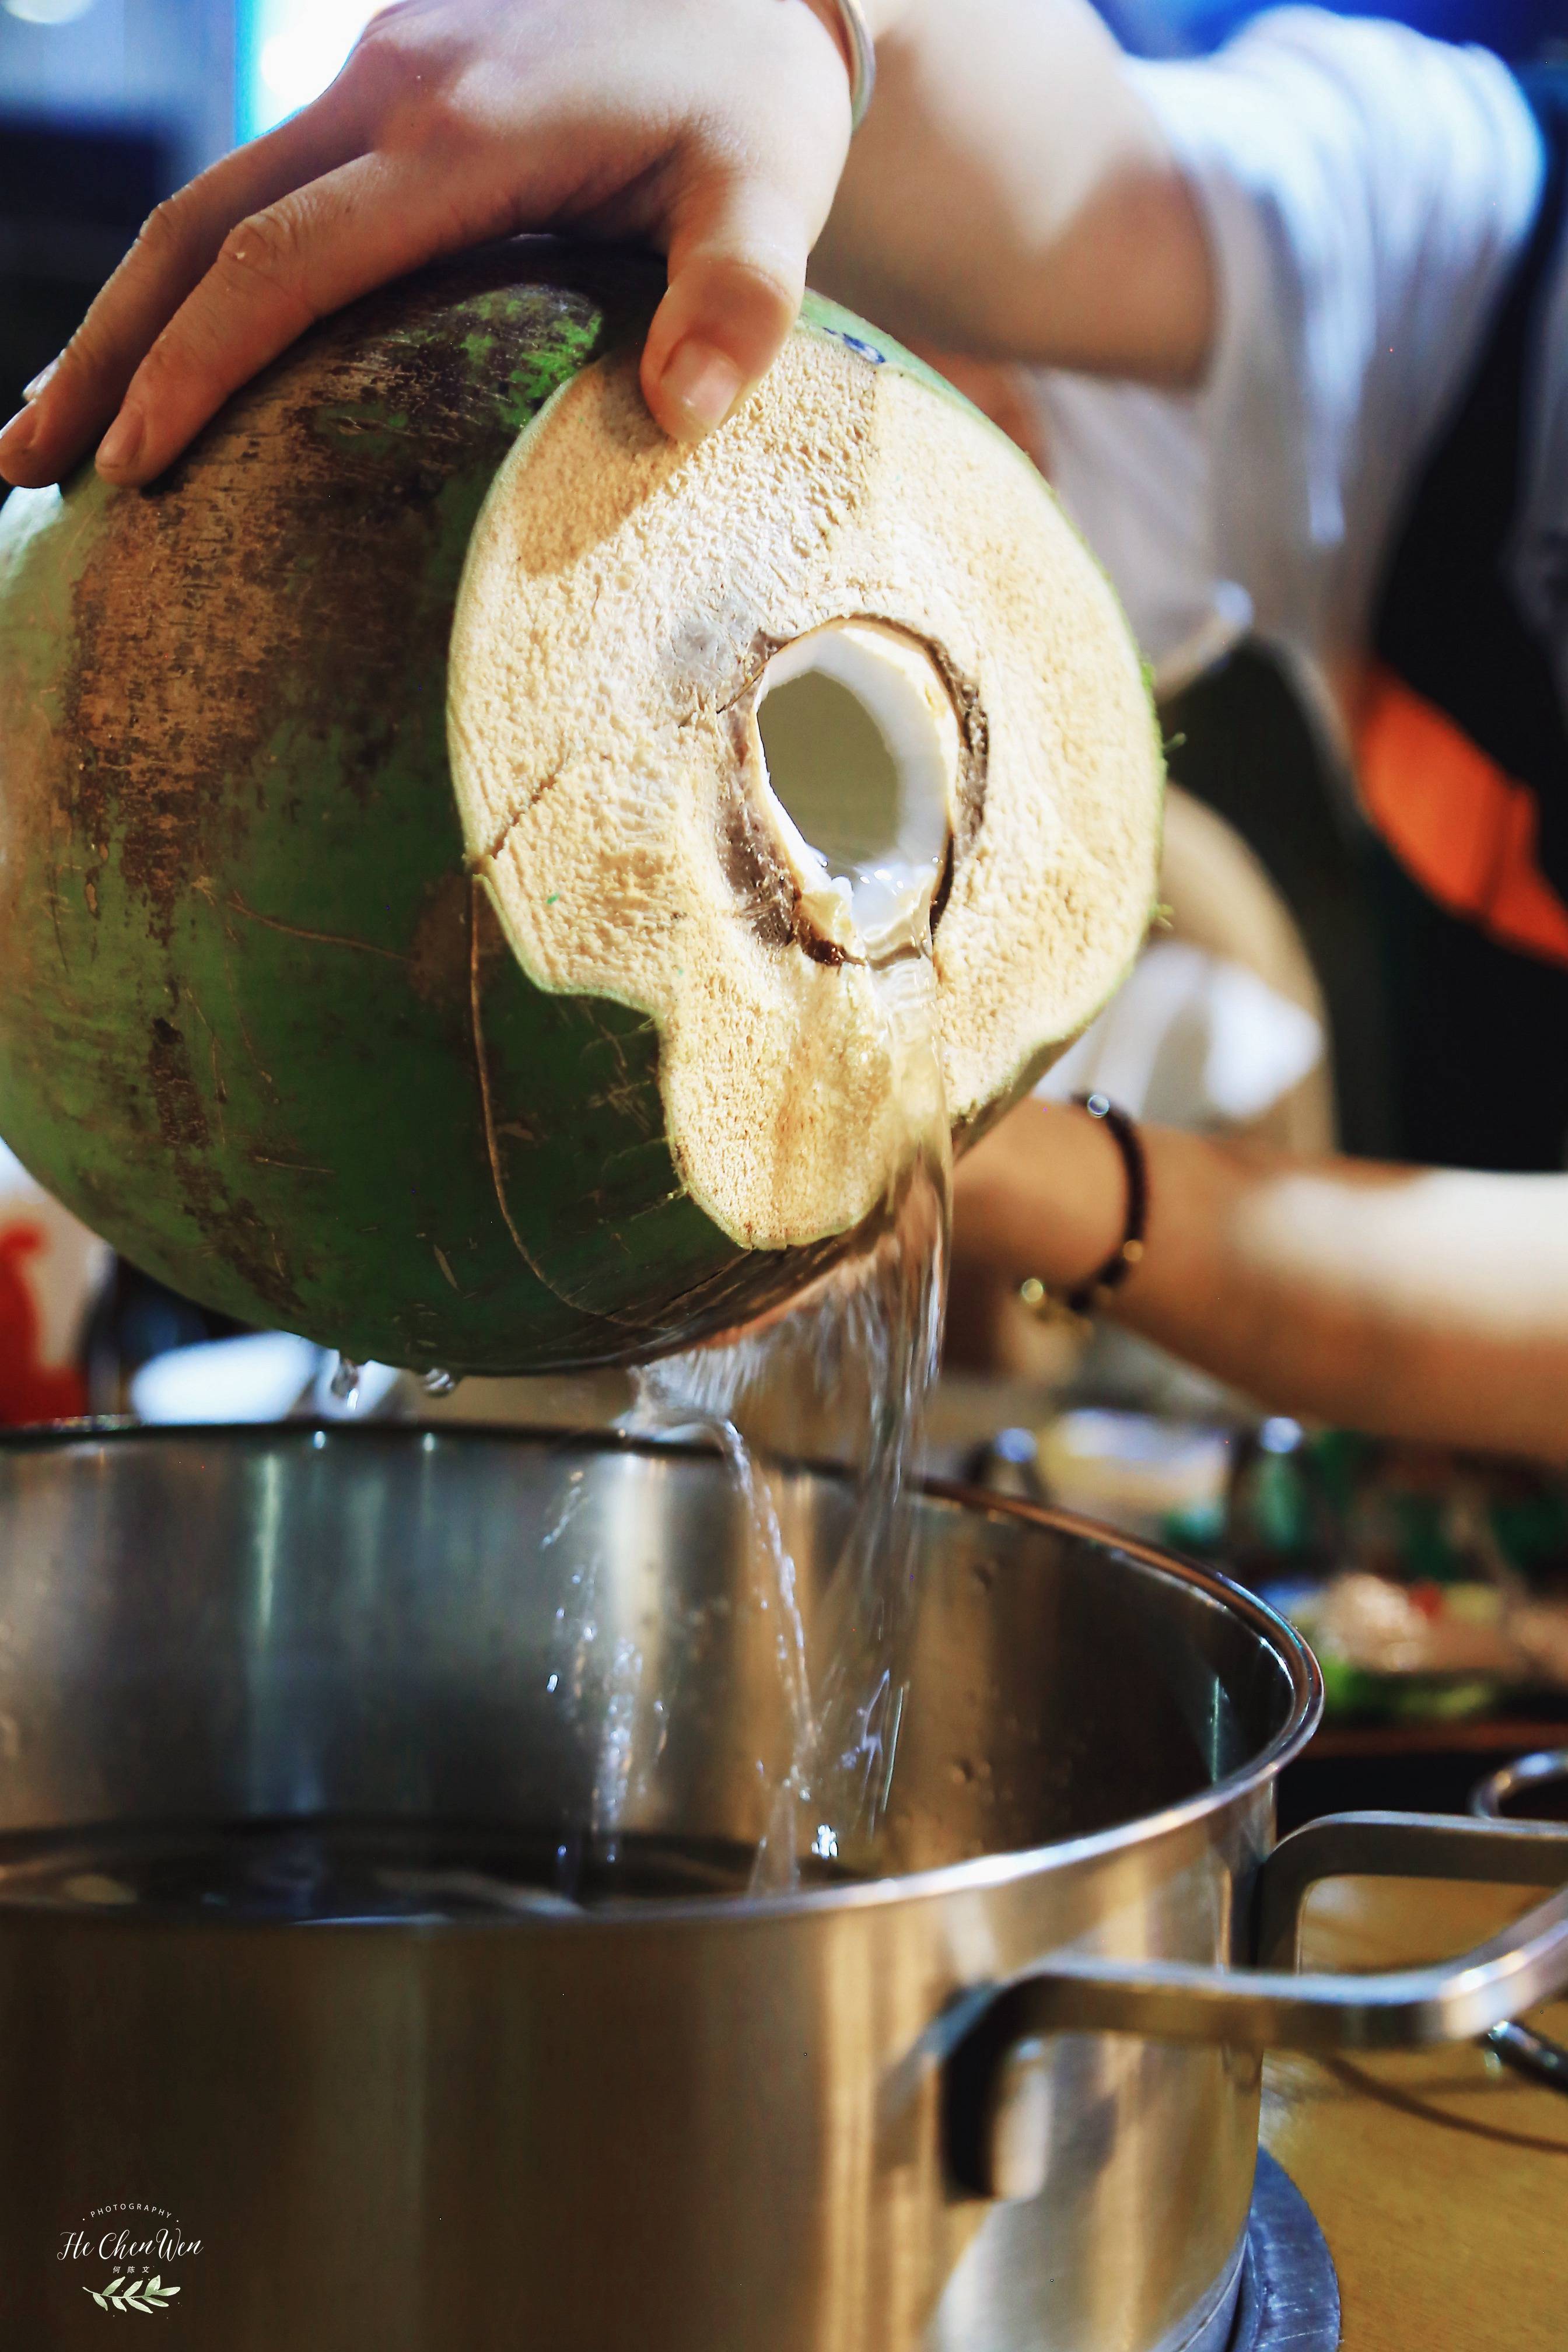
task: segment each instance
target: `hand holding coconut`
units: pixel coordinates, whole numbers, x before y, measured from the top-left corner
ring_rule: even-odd
[[[641,390],[666,431],[688,440],[719,425],[783,349],[848,153],[852,57],[834,0],[404,0],[379,14],[323,98],[160,206],[68,349],[0,439],[0,476],[34,488],[63,478],[100,434],[100,470],[118,485],[153,480],[232,394],[318,319],[419,265],[516,230],[551,229],[646,242],[667,255],[669,280],[642,354]],[[816,281],[899,331],[989,352],[1189,378],[1203,364],[1212,310],[1207,249],[1189,193],[1153,121],[1121,76],[1119,52],[1086,0],[868,0],[861,12],[879,54],[879,98],[817,258]]]
[[[0,466],[12,482],[37,486],[59,478],[107,425],[99,467],[114,482],[143,484],[161,471],[233,392],[318,319],[383,283],[444,255],[521,229],[546,227],[648,242],[667,254],[670,286],[648,332],[641,384],[655,416],[679,439],[713,428],[776,356],[800,304],[807,252],[826,215],[850,134],[849,82],[835,0],[596,0],[588,7],[569,0],[407,0],[379,14],[323,98],[269,134],[224,160],[157,210],[66,352],[0,443]]]

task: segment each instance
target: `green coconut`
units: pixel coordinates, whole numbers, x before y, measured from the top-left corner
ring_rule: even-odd
[[[1153,900],[1161,765],[1140,665],[1111,593],[1025,459],[938,377],[877,331],[814,299],[776,369],[719,436],[690,450],[661,436],[637,393],[637,353],[663,279],[642,257],[527,240],[427,273],[328,321],[240,396],[151,491],[115,492],[84,471],[60,492],[13,493],[0,516],[0,1132],[41,1181],[136,1264],[210,1307],[395,1364],[498,1372],[636,1360],[691,1342],[773,1306],[833,1262],[877,1213],[898,1143],[888,1025],[876,981],[889,906],[866,877],[889,871],[932,924],[941,1056],[957,1139],[977,1133],[1092,1016],[1134,957]]]

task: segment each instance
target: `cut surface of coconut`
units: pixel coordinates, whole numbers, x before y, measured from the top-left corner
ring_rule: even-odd
[[[726,427],[692,449],[669,444],[647,415],[630,352],[595,363],[552,399],[501,467],[471,540],[450,643],[448,742],[470,860],[528,976],[545,989],[607,997],[647,1012],[658,1027],[665,1132],[681,1182],[721,1229],[751,1247],[786,1248],[848,1230],[877,1208],[907,1133],[892,1093],[896,1055],[873,967],[893,930],[934,917],[935,1008],[946,1100],[960,1131],[1023,1088],[1095,1013],[1135,957],[1154,898],[1162,763],[1140,664],[1114,596],[1029,464],[994,428],[913,364],[868,363],[862,346],[807,327]]]

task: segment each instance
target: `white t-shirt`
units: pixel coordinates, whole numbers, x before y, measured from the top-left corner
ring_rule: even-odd
[[[1030,375],[1058,489],[1118,586],[1162,684],[1177,685],[1247,630],[1273,640],[1321,677],[1363,648],[1388,542],[1422,463],[1454,411],[1541,202],[1546,160],[1539,127],[1515,79],[1490,53],[1436,43],[1401,27],[1287,6],[1258,19],[1213,59],[1128,66],[1163,124],[1204,206],[1220,280],[1220,335],[1207,383],[1195,394],[1168,394],[1042,370]],[[1534,502],[1568,526],[1568,278],[1557,289],[1564,363],[1541,389]]]

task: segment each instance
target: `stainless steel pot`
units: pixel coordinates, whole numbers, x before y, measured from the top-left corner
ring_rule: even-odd
[[[1484,1819],[1534,1819],[1568,1820],[1568,1748],[1530,1754],[1498,1770],[1471,1790],[1470,1811]],[[1534,2081],[1568,2095],[1568,2048],[1517,2021],[1510,2021],[1494,2025],[1487,2035],[1488,2045],[1504,2062]]]
[[[1305,1886],[1331,1870],[1432,1871],[1549,1885],[1568,1879],[1563,1829],[1373,1817],[1313,1827],[1270,1853],[1275,1776],[1316,1721],[1316,1668],[1285,1624],[1222,1580],[1030,1507],[934,1493],[921,1505],[925,1567],[893,1802],[891,1876],[772,1897],[626,1896],[584,1911],[527,1896],[505,1920],[300,1926],[116,1902],[118,1859],[142,1825],[312,1817],[527,1829],[550,1853],[586,1831],[668,1859],[744,1850],[763,1826],[759,1766],[784,1738],[772,1617],[749,1601],[731,1490],[711,1457],[613,1442],[289,1429],[64,1436],[0,1452],[0,2290],[7,2343],[43,2352],[100,2341],[118,2261],[178,2287],[184,2343],[230,2352],[1164,2352],[1224,2344],[1256,2154],[1261,2051],[1474,2035],[1568,1979],[1568,1895],[1466,1963],[1390,1979],[1319,1980],[1289,1973],[1290,1933]],[[783,1508],[809,1612],[845,1507],[836,1480],[797,1474]],[[68,1832],[74,1857],[41,1900],[28,1870]],[[134,2258],[114,2249],[157,2242],[153,2207],[192,2252]]]

